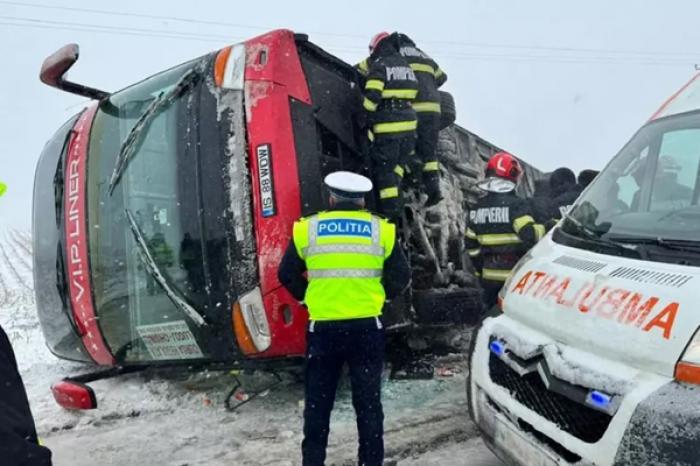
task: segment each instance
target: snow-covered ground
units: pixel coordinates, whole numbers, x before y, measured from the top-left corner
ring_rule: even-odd
[[[162,375],[146,374],[132,375],[91,384],[97,393],[99,409],[87,412],[69,412],[58,407],[50,394],[49,385],[63,376],[89,370],[86,366],[56,359],[46,348],[37,320],[31,279],[31,242],[28,234],[7,228],[0,231],[0,323],[12,341],[42,441],[53,450],[57,466],[131,465],[295,465],[300,463],[299,446],[301,439],[303,389],[298,374],[285,374],[283,383],[264,396],[231,413],[224,409],[223,400],[235,381],[232,374],[218,372]],[[428,381],[386,381],[383,392],[386,421],[386,456],[401,465],[444,465],[497,466],[501,464],[484,446],[466,414],[464,357],[443,358],[441,365],[457,374]],[[333,415],[328,464],[355,465],[356,431],[347,382],[341,389]],[[252,388],[269,380],[269,374],[256,374],[241,377],[247,387]]]

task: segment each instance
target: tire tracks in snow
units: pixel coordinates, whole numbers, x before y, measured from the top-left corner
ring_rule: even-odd
[[[414,422],[401,422],[387,428],[384,435],[386,461],[399,461],[424,454],[444,447],[448,445],[464,442],[479,435],[476,426],[471,423],[465,410],[465,406],[460,405],[451,412],[444,412],[431,416],[421,418]],[[355,441],[347,441],[335,445],[329,445],[328,451],[329,457],[343,459],[329,463],[335,466],[346,466],[355,465],[357,461],[357,445]]]
[[[9,232],[12,241],[18,246],[25,251],[28,256],[32,256],[32,248],[30,240],[20,232],[14,229],[10,229]]]
[[[10,234],[6,232],[5,237],[5,244],[8,245],[8,249],[10,249],[12,255],[23,267],[30,275],[33,274],[33,268],[28,257],[31,258],[31,252],[18,243]],[[21,253],[25,250],[25,254]],[[9,247],[13,245],[16,247]]]
[[[16,284],[28,291],[32,291],[34,289],[26,283],[26,281],[18,271],[13,263],[10,259],[6,251],[5,245],[0,241],[0,261],[4,262],[3,270],[9,270],[12,277]]]

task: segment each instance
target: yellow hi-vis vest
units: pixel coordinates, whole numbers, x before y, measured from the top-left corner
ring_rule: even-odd
[[[322,321],[355,319],[380,316],[385,299],[385,291],[381,282],[385,259],[391,254],[395,243],[395,225],[366,211],[328,211],[298,220],[293,226],[293,239],[298,255],[306,262],[309,284],[304,298],[312,320]]]

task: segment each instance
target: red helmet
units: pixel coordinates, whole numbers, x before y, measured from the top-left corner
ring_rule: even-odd
[[[387,32],[381,32],[374,35],[369,44],[369,49],[370,53],[374,50],[383,39],[387,38],[390,34]]]
[[[519,161],[512,155],[506,152],[499,152],[492,156],[489,160],[487,164],[485,173],[486,177],[497,177],[509,180],[513,182],[517,182],[524,171]]]

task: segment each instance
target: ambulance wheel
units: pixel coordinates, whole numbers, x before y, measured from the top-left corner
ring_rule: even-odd
[[[482,291],[477,288],[458,288],[454,289],[443,289],[415,290],[413,296],[413,304],[418,323],[425,325],[448,325],[459,324],[474,325],[479,322],[482,312]]]
[[[452,125],[456,120],[456,107],[455,102],[453,97],[450,93],[443,91],[439,91],[440,95],[441,107],[441,113],[440,130],[444,129]]]

